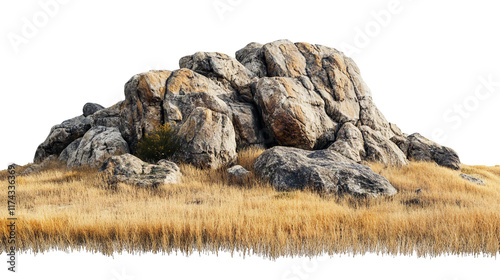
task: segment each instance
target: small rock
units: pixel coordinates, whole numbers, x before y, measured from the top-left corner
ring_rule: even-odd
[[[250,172],[240,165],[236,165],[232,167],[228,169],[227,168],[227,172],[233,177],[240,179],[244,178],[248,176]]]
[[[464,173],[461,173],[460,176],[461,177],[464,179],[476,184],[481,185],[485,185],[485,182],[482,180],[472,176],[468,175]]]
[[[98,104],[94,103],[86,103],[83,108],[83,113],[84,117],[86,117],[92,115],[98,111],[104,109],[104,107]]]
[[[174,163],[162,159],[157,165],[149,164],[130,154],[124,154],[120,156],[112,156],[105,161],[99,171],[107,173],[111,176],[110,180],[111,184],[116,184],[117,182],[121,182],[142,187],[156,187],[162,184],[178,183],[182,175],[178,166]]]

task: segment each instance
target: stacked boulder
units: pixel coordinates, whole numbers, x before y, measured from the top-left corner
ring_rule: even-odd
[[[96,104],[85,104],[83,115],[54,126],[49,136],[37,149],[34,162],[40,162],[53,154],[71,166],[100,166],[107,157],[135,152],[135,146],[142,137],[159,125],[167,123],[177,128],[182,146],[176,156],[180,161],[193,164],[199,167],[215,169],[231,165],[237,161],[237,151],[250,146],[270,147],[281,146],[299,150],[275,149],[264,154],[255,166],[256,173],[273,181],[273,175],[263,171],[273,160],[273,153],[283,161],[285,153],[304,159],[304,163],[322,165],[321,173],[314,168],[304,168],[307,172],[298,174],[316,178],[302,182],[300,188],[317,184],[319,189],[354,192],[394,194],[383,177],[372,176],[371,170],[359,165],[371,160],[389,165],[405,165],[410,160],[433,161],[440,165],[454,169],[460,169],[460,160],[453,150],[439,145],[417,134],[405,135],[395,124],[388,122],[373,102],[370,90],[362,79],[359,70],[354,61],[335,49],[323,46],[281,40],[262,45],[254,42],[236,52],[236,58],[220,53],[200,52],[179,59],[180,70],[171,71],[152,71],[133,76],[125,85],[125,100],[106,109]],[[341,182],[353,177],[370,179],[354,179],[342,188]],[[332,163],[337,167],[324,167]],[[318,185],[316,180],[325,181]],[[282,182],[276,187],[283,188]]]

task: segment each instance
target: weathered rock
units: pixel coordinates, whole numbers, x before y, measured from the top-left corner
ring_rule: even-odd
[[[119,182],[135,185],[142,187],[156,187],[162,184],[178,183],[182,176],[179,167],[174,163],[163,160],[156,165],[146,163],[131,154],[125,154],[118,156],[112,156],[105,161],[99,171],[109,174],[111,184],[115,184]]]
[[[338,132],[334,143],[327,148],[335,151],[352,160],[359,163],[365,156],[364,141],[363,136],[360,130],[350,122],[346,122],[341,128]]]
[[[271,78],[263,78],[259,80],[256,86],[255,101],[260,108],[265,123],[276,142],[280,145],[297,147],[307,149],[315,149],[320,148],[333,141],[335,136],[335,130],[337,125],[326,113],[324,107],[324,101],[312,90],[312,86],[307,78],[299,79],[277,77]]]
[[[84,117],[90,116],[91,115],[95,113],[100,110],[104,109],[104,107],[98,104],[94,103],[86,103],[83,108],[83,113]]]
[[[174,72],[168,81],[164,103],[165,117],[165,122],[174,125],[182,125],[195,108],[206,108],[219,113],[223,113],[229,116],[233,124],[235,132],[238,148],[242,148],[253,145],[262,145],[266,140],[264,134],[265,130],[262,123],[259,120],[259,113],[253,104],[240,101],[232,94],[226,92],[214,82],[206,77],[187,69],[182,69]]]
[[[116,127],[124,130],[124,124],[122,120],[122,113],[125,107],[125,101],[121,101],[108,108],[103,109],[96,112],[90,116],[92,127],[97,126]]]
[[[53,127],[52,128],[49,135],[44,142],[39,145],[36,151],[34,159],[34,163],[39,163],[49,156],[52,155],[58,156],[70,143],[79,138],[83,136],[91,127],[91,123],[90,119],[83,116],[79,116],[65,121],[60,124]]]
[[[82,138],[78,138],[78,139],[69,144],[60,154],[58,158],[61,161],[67,163],[71,156],[75,154],[81,142]]]
[[[360,118],[361,124],[367,126],[376,131],[379,131],[384,137],[388,139],[392,138],[396,134],[392,130],[390,125],[384,116],[378,109],[373,102],[371,97],[363,97],[359,100],[360,108]]]
[[[255,42],[249,44],[242,49],[236,52],[236,59],[243,65],[258,77],[261,78],[267,76],[267,69],[265,61],[265,57],[263,48],[263,44],[255,43]]]
[[[240,165],[235,165],[228,169],[227,170],[228,174],[233,177],[236,178],[241,179],[247,177],[250,173],[250,172]]]
[[[280,40],[263,45],[263,49],[267,67],[267,72],[270,77],[287,77],[296,78],[307,75],[306,72],[306,62],[304,57],[293,43],[287,40]]]
[[[252,101],[253,98],[250,87],[251,80],[257,76],[253,73],[234,58],[224,54],[218,53],[202,52],[198,52],[193,55],[181,58],[179,64],[181,68],[187,68],[203,75],[213,80],[218,81],[220,85],[228,91],[234,88],[245,101]]]
[[[462,173],[461,172],[460,177],[468,181],[478,185],[485,185],[485,183],[484,181],[480,179],[464,173]]]
[[[72,147],[69,149],[71,153],[67,160],[68,167],[88,166],[95,167],[100,166],[109,156],[124,154],[130,152],[126,141],[122,137],[118,129],[119,128],[98,126],[90,129],[81,139],[76,150]]]
[[[363,136],[365,152],[366,152],[364,159],[368,161],[372,161],[379,162],[389,165],[405,165],[408,163],[405,155],[399,148],[396,144],[383,136],[381,132],[373,130],[367,126],[361,126],[360,130]]]
[[[455,170],[459,170],[461,165],[459,157],[455,151],[447,147],[442,146],[424,137],[417,133],[414,133],[408,137],[409,145],[407,153],[407,158],[418,161],[431,161],[435,162],[439,165],[450,168]]]
[[[297,43],[296,45],[306,60],[306,70],[315,90],[324,99],[326,112],[334,121],[342,123],[350,121],[356,123],[359,118],[360,107],[353,82],[351,81],[349,72],[346,64],[344,55],[337,50],[319,45],[313,45],[305,43]]]
[[[229,117],[223,113],[215,112],[209,109],[200,107],[194,109],[182,126],[180,128],[178,133],[181,145],[178,155],[181,161],[203,168],[209,168],[216,169],[222,166],[230,164],[237,159],[235,135],[234,129]]]
[[[330,193],[346,193],[358,195],[375,197],[379,195],[393,195],[397,193],[396,189],[391,185],[387,179],[375,173],[368,167],[357,163],[331,150],[308,151],[290,147],[274,147],[261,154],[254,163],[253,167],[258,176],[268,180],[279,190],[287,190],[311,188],[320,191]]]
[[[122,113],[123,125],[121,130],[125,139],[131,146],[133,150],[136,143],[141,139],[143,135],[152,131],[158,126],[162,124],[164,119],[162,106],[165,93],[165,87],[167,79],[171,76],[171,71],[150,71],[150,72],[139,74],[132,77],[125,85],[125,98],[124,107]]]
[[[396,144],[403,153],[406,157],[407,156],[409,147],[410,145],[410,141],[407,139],[409,138],[402,135],[394,135],[390,140]]]

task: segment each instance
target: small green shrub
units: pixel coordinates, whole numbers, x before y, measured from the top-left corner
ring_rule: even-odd
[[[152,132],[145,135],[137,144],[135,148],[135,152],[137,157],[146,162],[155,163],[162,159],[166,159],[171,158],[180,147],[180,143],[179,139],[177,135],[177,131],[168,124],[164,124],[157,127]]]

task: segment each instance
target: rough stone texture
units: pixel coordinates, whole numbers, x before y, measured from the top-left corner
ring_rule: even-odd
[[[212,111],[225,114],[231,119],[234,127],[236,140],[239,149],[253,145],[262,145],[266,141],[264,125],[259,121],[259,114],[254,104],[241,101],[232,93],[227,93],[219,86],[215,82],[204,76],[187,69],[182,69],[174,72],[168,82],[163,107],[165,111],[165,122],[174,125],[182,125],[195,108],[206,108]]]
[[[342,127],[337,134],[336,140],[328,149],[335,151],[354,161],[359,163],[365,156],[364,141],[363,136],[360,130],[350,122],[346,122]]]
[[[60,161],[65,162],[67,163],[71,156],[75,154],[82,140],[82,138],[78,138],[78,139],[74,141],[65,148],[60,154],[58,158]]]
[[[259,80],[256,87],[255,100],[261,111],[265,123],[278,145],[290,146],[308,149],[320,148],[333,141],[337,124],[329,118],[324,109],[324,101],[312,89],[312,85],[307,78],[299,79],[276,77],[271,78],[263,78]]]
[[[125,85],[125,99],[123,111],[122,110],[123,125],[121,130],[126,141],[134,148],[136,143],[141,139],[143,135],[152,131],[156,127],[163,124],[163,113],[162,106],[165,93],[165,86],[167,79],[171,76],[171,71],[150,71],[150,72],[139,74],[132,77]]]
[[[403,154],[407,155],[408,154],[408,150],[410,145],[410,141],[407,139],[409,138],[402,135],[394,135],[390,140],[396,144],[403,153]]]
[[[253,73],[260,78],[267,76],[267,69],[265,61],[265,57],[263,49],[262,50],[263,45],[258,43],[253,42],[249,44],[242,49],[236,52],[236,59],[243,65]]]
[[[375,197],[379,195],[393,195],[397,193],[396,189],[391,185],[387,179],[375,173],[368,167],[357,163],[345,157],[334,151],[326,149],[327,150],[308,151],[290,147],[274,147],[261,154],[254,163],[253,167],[258,176],[268,180],[279,190],[288,190],[310,188],[320,191],[330,193],[346,193],[358,195]]]
[[[467,174],[462,173],[461,172],[460,177],[475,184],[481,185],[485,185],[485,182],[482,180],[475,177],[471,176]]]
[[[49,156],[52,155],[58,156],[70,143],[79,138],[83,136],[91,127],[91,123],[90,119],[83,116],[79,116],[65,121],[60,124],[53,127],[45,141],[39,145],[35,154],[34,161],[35,163],[39,163]]]
[[[122,137],[118,129],[108,127],[98,126],[90,129],[81,139],[76,150],[73,146],[67,151],[69,155],[67,161],[68,168],[69,167],[87,166],[96,167],[100,166],[108,157],[115,155],[120,155],[129,152],[128,144]]]
[[[122,113],[125,107],[125,101],[121,101],[108,108],[100,110],[96,112],[90,116],[92,127],[96,126],[117,127],[121,129],[125,128],[122,119]]]
[[[104,109],[104,107],[98,104],[94,103],[86,103],[83,108],[83,113],[84,117],[85,117],[89,116],[100,110]]]
[[[232,89],[236,90],[241,97],[247,101],[252,101],[253,98],[250,87],[251,80],[257,76],[244,66],[236,59],[224,54],[209,52],[198,52],[193,55],[181,58],[179,64],[181,68],[187,68],[218,82],[220,86],[230,92]]]
[[[431,141],[417,133],[414,133],[408,137],[409,145],[407,153],[407,158],[418,161],[433,161],[442,166],[450,168],[455,170],[459,170],[461,165],[459,157],[455,151],[447,147],[442,146],[432,141]]]
[[[250,172],[240,165],[235,165],[228,169],[227,170],[228,174],[233,177],[240,179],[247,177],[250,173]]]
[[[337,50],[319,45],[313,45],[305,43],[297,43],[296,45],[306,60],[306,71],[315,89],[324,100],[326,112],[334,121],[343,123],[349,121],[356,123],[359,118],[360,107],[353,82],[351,80],[347,65],[343,54]]]
[[[146,163],[131,154],[125,154],[118,156],[114,156],[107,159],[100,168],[100,172],[104,172],[110,175],[110,183],[115,184],[119,182],[135,185],[142,187],[156,187],[162,184],[178,183],[182,176],[179,167],[174,163],[163,160],[156,165]]]
[[[178,133],[181,144],[178,154],[182,162],[186,162],[202,168],[210,168],[215,169],[230,164],[237,159],[235,135],[234,129],[229,117],[223,113],[215,112],[209,109],[199,107],[194,109],[182,126],[180,128]]]
[[[268,76],[273,77],[288,77],[297,78],[306,74],[306,62],[304,57],[295,45],[295,44],[287,40],[274,41],[263,46],[264,55],[266,60],[267,70]]]
[[[364,148],[366,153],[364,159],[364,160],[371,161],[380,162],[389,165],[405,165],[408,163],[405,155],[399,148],[396,144],[383,136],[381,132],[373,130],[367,126],[361,126],[360,130],[363,136],[365,144]]]

